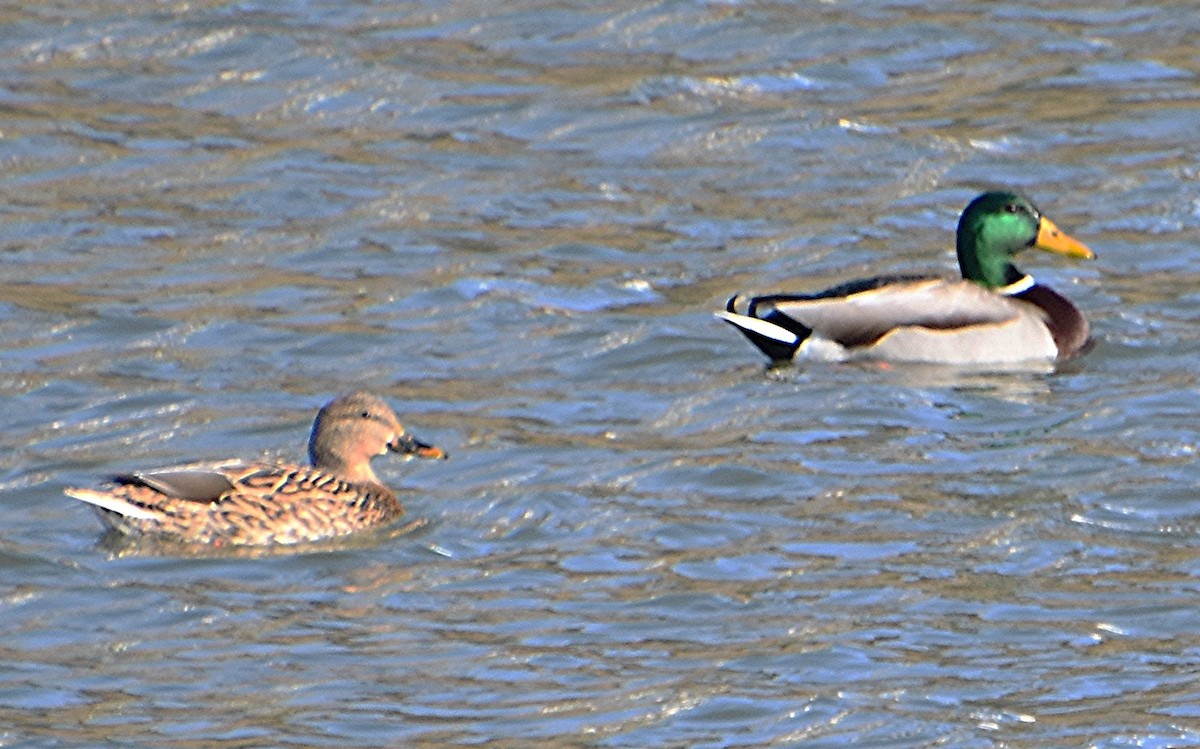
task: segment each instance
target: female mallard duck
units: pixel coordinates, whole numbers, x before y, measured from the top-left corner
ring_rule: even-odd
[[[862,358],[892,361],[974,365],[1071,358],[1089,346],[1089,324],[1070,301],[1016,268],[1011,260],[1020,251],[1032,247],[1077,258],[1094,259],[1092,250],[1063,232],[1024,197],[1008,192],[989,192],[976,197],[962,212],[957,229],[957,252],[962,281],[920,276],[890,276],[853,281],[813,294],[782,294],[744,299],[736,295],[717,316],[738,328],[744,335],[776,363],[792,359],[797,354],[836,360]]]
[[[369,464],[372,457],[390,452],[427,458],[446,458],[444,451],[417,440],[402,427],[392,409],[380,398],[362,391],[336,398],[321,409],[315,420],[308,447],[310,466],[232,461],[160,469],[115,477],[113,486],[102,491],[68,487],[65,494],[93,505],[106,526],[129,535],[146,534],[187,543],[256,546],[314,541],[392,522],[404,513],[396,495],[381,482]]]

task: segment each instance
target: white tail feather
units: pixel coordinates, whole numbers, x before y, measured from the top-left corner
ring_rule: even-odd
[[[63,491],[66,495],[87,503],[94,505],[126,517],[143,520],[155,520],[158,516],[152,512],[137,506],[125,500],[104,493],[86,489],[68,488]]]
[[[754,332],[787,345],[795,345],[800,338],[795,334],[782,327],[761,319],[725,311],[716,311],[715,316],[741,328]]]

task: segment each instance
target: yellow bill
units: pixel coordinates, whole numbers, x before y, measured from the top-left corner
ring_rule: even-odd
[[[1087,259],[1095,259],[1095,254],[1089,247],[1064,232],[1050,220],[1043,216],[1039,222],[1039,230],[1034,246],[1043,250],[1072,257]]]

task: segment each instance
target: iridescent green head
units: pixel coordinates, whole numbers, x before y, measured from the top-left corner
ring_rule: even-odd
[[[1016,254],[1030,247],[1078,258],[1093,259],[1094,254],[1088,247],[1063,232],[1027,199],[1012,192],[988,192],[978,196],[965,208],[960,217],[957,230],[957,254],[962,277],[990,288],[1001,288],[1021,280],[1025,276],[1012,263]]]

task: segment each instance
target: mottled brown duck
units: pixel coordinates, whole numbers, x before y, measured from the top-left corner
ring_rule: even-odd
[[[392,409],[380,398],[362,391],[334,398],[319,411],[308,444],[309,466],[233,460],[158,469],[112,477],[112,484],[102,489],[65,488],[67,495],[93,505],[105,526],[129,535],[144,535],[192,544],[259,546],[312,542],[394,522],[405,512],[395,494],[378,477],[369,463],[373,457],[389,453],[439,459],[447,457],[443,450],[415,439],[401,424]]]

